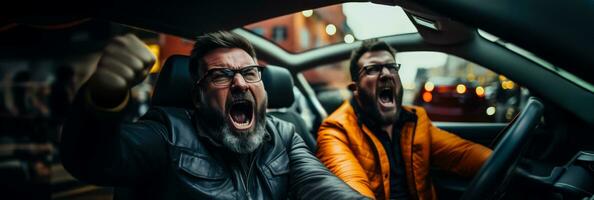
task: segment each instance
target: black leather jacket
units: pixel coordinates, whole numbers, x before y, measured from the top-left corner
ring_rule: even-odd
[[[80,180],[101,185],[116,186],[116,194],[125,189],[127,197],[150,199],[288,199],[366,199],[332,174],[307,148],[302,139],[295,133],[293,125],[267,115],[266,125],[268,134],[262,146],[253,153],[242,157],[214,144],[203,134],[198,134],[192,118],[192,113],[184,109],[158,107],[154,108],[137,123],[121,123],[121,113],[100,112],[77,100],[73,114],[65,125],[62,138],[61,154],[64,167]]]

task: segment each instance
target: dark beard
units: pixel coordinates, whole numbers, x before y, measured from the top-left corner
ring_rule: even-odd
[[[266,106],[261,106],[257,109],[255,114],[254,129],[249,131],[244,131],[240,133],[233,131],[226,122],[225,114],[218,110],[213,108],[207,104],[205,99],[200,99],[200,109],[197,109],[198,123],[207,130],[207,135],[211,136],[213,140],[221,144],[229,150],[236,153],[243,154],[251,153],[259,147],[263,141],[266,133],[265,125],[266,115]],[[265,101],[264,105],[266,105]]]
[[[373,97],[373,95],[368,93],[364,90],[359,89],[359,96],[358,100],[361,105],[359,105],[363,111],[365,115],[369,117],[374,121],[376,121],[378,125],[382,126],[391,124],[395,122],[399,113],[401,109],[401,105],[402,93],[394,97],[396,105],[396,111],[395,115],[388,115],[386,116],[382,115],[380,111],[377,106],[377,99]]]

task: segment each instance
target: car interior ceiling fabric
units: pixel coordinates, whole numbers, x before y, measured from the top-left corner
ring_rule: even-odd
[[[296,132],[301,136],[312,152],[315,152],[316,141],[308,130],[302,118],[295,112],[289,109],[280,109],[290,107],[293,103],[295,99],[293,91],[293,82],[291,74],[287,69],[277,66],[267,65],[262,72],[262,77],[268,97],[268,109],[272,109],[269,114],[286,121],[293,123],[296,128]],[[154,92],[151,101],[152,106],[176,107],[180,108],[193,109],[192,99],[190,92],[193,86],[193,82],[189,72],[189,57],[182,55],[173,55],[168,58],[164,64],[155,85]]]

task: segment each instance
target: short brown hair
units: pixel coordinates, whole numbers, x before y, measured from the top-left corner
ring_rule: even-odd
[[[197,38],[192,51],[190,58],[189,68],[191,76],[196,81],[200,78],[201,72],[200,70],[204,68],[205,63],[203,57],[210,52],[216,49],[221,48],[238,48],[243,50],[246,52],[255,60],[256,58],[255,50],[249,41],[248,41],[243,37],[237,34],[227,31],[216,31],[218,32],[207,33],[198,37]]]
[[[358,62],[361,57],[367,52],[376,51],[388,51],[395,59],[396,50],[389,45],[385,42],[375,38],[373,39],[364,40],[359,48],[353,51],[351,55],[350,62],[350,68],[349,68],[352,81],[354,81],[354,82],[358,81],[359,75],[359,70],[360,66],[358,66]]]

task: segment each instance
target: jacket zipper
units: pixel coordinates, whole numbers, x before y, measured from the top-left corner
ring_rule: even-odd
[[[249,190],[249,186],[250,182],[251,174],[255,161],[256,161],[259,154],[259,149],[260,149],[259,147],[257,151],[256,149],[256,155],[252,156],[248,170],[246,180],[245,182],[243,178],[242,180],[242,184],[244,187],[245,192],[248,200],[250,200],[252,199],[251,194]],[[241,164],[240,164],[243,169],[244,167],[243,162],[240,161]]]
[[[246,192],[249,200],[253,199],[251,197],[251,195],[249,189],[250,180],[252,171],[253,171],[253,166],[255,162],[257,156],[254,156],[254,159],[253,157],[248,170],[246,189]]]
[[[411,145],[410,150],[411,154],[410,158],[411,168],[411,174],[413,185],[414,193],[417,197],[416,199],[420,198],[419,197],[416,185],[416,180],[414,170],[413,163],[414,153],[413,149],[414,145],[414,139],[416,131],[417,121],[415,121],[414,124],[414,126],[412,126],[413,131],[411,139]]]

